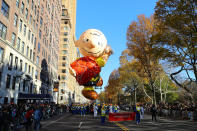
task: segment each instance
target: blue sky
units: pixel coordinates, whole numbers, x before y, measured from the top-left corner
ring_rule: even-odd
[[[104,81],[102,88],[103,91],[104,90],[104,86],[106,86],[110,74],[113,70],[118,68],[119,66],[119,58],[123,50],[126,49],[126,32],[128,27],[131,22],[136,20],[138,15],[143,14],[148,17],[152,14],[154,13],[154,8],[156,4],[157,0],[77,0],[77,6],[76,27],[76,34],[77,40],[83,31],[92,28],[97,29],[102,31],[106,37],[108,41],[108,43],[112,48],[114,52],[114,53],[109,59],[106,65],[102,68],[101,75]],[[97,90],[97,92],[100,92],[101,90]]]

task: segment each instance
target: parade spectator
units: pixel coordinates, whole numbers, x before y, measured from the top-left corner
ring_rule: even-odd
[[[2,126],[2,131],[8,131],[9,127],[9,123],[10,119],[8,109],[9,108],[5,107],[1,110],[3,111],[2,117],[3,121]]]
[[[31,129],[32,121],[32,116],[33,112],[34,112],[32,108],[29,108],[26,113],[25,116],[26,121],[25,126],[26,131],[29,131],[27,130]]]
[[[153,104],[151,108],[152,119],[152,123],[154,120],[157,121],[156,117],[157,111],[157,110],[154,104]]]
[[[34,125],[35,123],[34,128],[35,130],[39,130],[41,126],[40,123],[41,117],[41,113],[38,107],[36,107],[36,109],[34,113],[34,121],[35,121]]]

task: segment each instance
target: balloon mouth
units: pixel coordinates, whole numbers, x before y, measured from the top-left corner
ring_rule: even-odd
[[[81,49],[90,54],[97,54],[101,52],[102,51],[95,52],[97,53],[87,51],[86,49],[82,48]]]

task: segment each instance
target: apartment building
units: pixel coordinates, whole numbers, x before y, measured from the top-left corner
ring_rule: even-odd
[[[60,29],[62,6],[62,1],[60,0],[0,0],[0,6],[1,10],[0,17],[0,103],[9,103],[11,102],[16,103],[23,100],[28,100],[30,101],[39,99],[44,100],[48,100],[52,101],[57,102],[58,96],[58,92],[54,92],[54,83],[59,81],[58,76],[58,60],[60,37]]]
[[[76,47],[75,47],[74,43],[76,40],[75,34],[76,16],[76,0],[62,0],[62,12],[60,30],[61,30],[60,37],[60,44],[59,63],[59,74],[60,78],[59,91],[59,96],[58,103],[71,104],[72,102],[79,103],[86,101],[86,99],[82,96],[81,91],[84,88],[80,86],[79,86],[74,77],[70,75],[69,70],[69,65],[79,57],[79,52],[78,52]]]

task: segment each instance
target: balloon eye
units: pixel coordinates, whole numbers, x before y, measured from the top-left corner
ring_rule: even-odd
[[[82,40],[85,42],[88,42],[90,40],[86,38]]]
[[[99,42],[98,43],[99,46],[103,46],[103,44]]]

